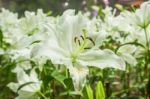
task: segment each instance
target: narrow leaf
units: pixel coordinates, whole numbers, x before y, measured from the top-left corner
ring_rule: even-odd
[[[91,87],[89,86],[91,85],[86,85],[84,89],[83,90],[83,95],[84,99],[94,99],[93,96],[93,91]]]
[[[97,84],[96,89],[96,99],[105,99],[105,94],[102,82],[100,80]]]

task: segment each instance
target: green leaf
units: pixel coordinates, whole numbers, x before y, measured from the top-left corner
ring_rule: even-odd
[[[97,84],[96,89],[96,99],[105,99],[105,94],[103,86],[101,81],[100,80]]]
[[[71,78],[68,78],[64,80],[64,82],[68,90],[74,90],[74,87],[73,82]]]
[[[19,86],[19,89],[18,87],[17,92],[22,88],[26,86],[27,85],[35,83],[36,82],[28,82],[26,83],[25,83]]]
[[[91,87],[89,86],[91,85],[86,85],[84,89],[83,90],[83,95],[84,99],[94,99],[93,96],[93,91]]]
[[[66,89],[66,86],[64,82],[64,81],[66,77],[64,76],[59,72],[57,71],[59,70],[56,70],[52,72],[51,75],[51,76],[62,84],[63,84],[63,85]]]

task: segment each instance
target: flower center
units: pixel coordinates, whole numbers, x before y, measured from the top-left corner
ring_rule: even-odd
[[[95,45],[95,43],[92,38],[86,36],[86,32],[87,31],[83,30],[83,35],[76,37],[74,39],[75,44],[76,44],[80,47],[76,49],[78,50],[74,51],[75,52],[71,54],[72,62],[75,63],[77,58],[80,53],[87,49],[88,49],[92,48],[87,46],[89,44],[86,42],[90,41],[93,45],[94,47]]]

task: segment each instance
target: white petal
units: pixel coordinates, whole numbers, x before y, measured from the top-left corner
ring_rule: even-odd
[[[24,91],[20,91],[18,92],[19,96],[15,99],[39,99],[37,95],[35,93]]]
[[[29,76],[20,68],[20,69],[17,74],[17,77],[19,84],[23,84],[27,82],[30,82]]]
[[[78,59],[79,64],[80,64],[84,66],[94,66],[99,68],[103,68],[110,67],[118,69],[125,70],[125,63],[122,58],[121,58],[116,55],[110,50],[92,50],[92,49],[84,53],[80,54],[79,58]]]
[[[32,53],[32,57],[35,58],[42,58],[46,59],[46,58],[52,61],[54,65],[55,64],[65,64],[69,65],[68,64],[70,65],[71,63],[71,59],[69,58],[69,54],[67,50],[62,49],[58,44],[54,42],[54,43],[51,41],[47,41],[47,42],[40,46],[37,46],[33,48]]]
[[[121,57],[128,63],[132,65],[134,65],[138,62],[136,60],[132,55],[128,54],[121,54]]]
[[[135,52],[136,51],[136,47],[132,45],[125,45],[121,47],[120,47],[118,51],[120,53],[126,53],[131,54]]]
[[[18,87],[19,88],[18,84],[12,82],[8,84],[7,87],[9,87],[12,91],[17,92]]]
[[[66,12],[65,11],[61,18],[60,19],[56,29],[57,30],[59,31],[56,33],[57,39],[61,47],[71,52],[74,50],[74,41],[75,37],[79,37],[81,36],[83,31],[82,31],[84,28],[84,24],[83,19],[84,19],[80,14],[76,15],[75,14],[74,10],[70,10]]]
[[[87,75],[89,71],[88,72],[88,68],[84,67],[76,66],[77,67],[73,67],[71,68],[70,66],[69,71],[71,76],[73,80],[74,87],[76,91],[80,91],[83,87],[86,81],[86,75]]]

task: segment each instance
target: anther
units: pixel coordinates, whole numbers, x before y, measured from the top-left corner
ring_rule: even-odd
[[[79,38],[78,41],[79,47],[81,44]]]
[[[81,37],[83,41],[84,39],[84,38],[81,34],[80,38]]]
[[[78,38],[76,36],[74,39],[75,44],[76,43]]]
[[[83,49],[92,49],[90,47],[86,47]]]
[[[81,44],[80,39],[77,38],[79,37],[75,37],[74,40],[74,42],[79,44],[80,46]]]
[[[85,38],[89,40],[90,40],[95,47],[95,43],[92,38],[88,37]]]

